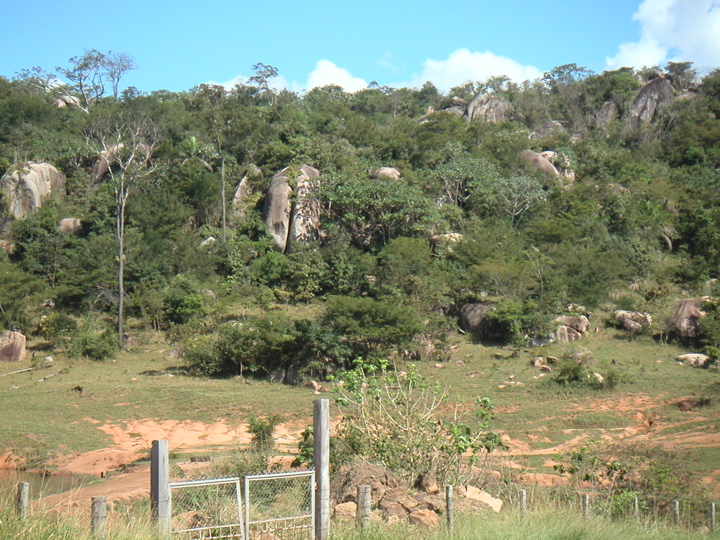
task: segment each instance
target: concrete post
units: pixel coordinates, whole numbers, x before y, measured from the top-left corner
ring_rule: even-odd
[[[330,511],[329,496],[330,492],[329,477],[329,399],[316,399],[314,403],[314,464],[316,483],[315,528],[315,540],[329,540],[330,524]]]
[[[156,520],[160,537],[164,538],[169,536],[171,531],[171,495],[169,485],[169,449],[167,440],[154,440],[151,451],[151,498],[152,516]]]

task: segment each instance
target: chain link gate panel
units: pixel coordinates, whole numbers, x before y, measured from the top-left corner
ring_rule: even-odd
[[[310,540],[314,539],[315,487],[315,471],[304,471],[275,474],[245,476],[245,520],[247,540],[254,540],[266,537],[278,540]]]
[[[240,478],[226,478],[211,480],[202,480],[170,483],[172,516],[171,529],[173,538],[183,538],[196,540],[229,539],[238,539],[245,540],[245,529],[242,518],[242,501],[240,487]]]

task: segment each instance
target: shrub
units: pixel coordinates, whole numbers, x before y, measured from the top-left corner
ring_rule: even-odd
[[[350,454],[387,467],[412,483],[419,475],[432,471],[436,473],[440,482],[453,483],[462,479],[466,472],[460,464],[460,456],[469,456],[468,465],[476,464],[481,456],[502,445],[499,435],[491,430],[492,406],[487,398],[478,399],[472,404],[458,404],[448,408],[447,390],[430,382],[411,369],[408,373],[388,370],[386,360],[374,364],[358,359],[354,369],[345,373],[337,402],[343,411],[343,417],[338,429],[338,438],[350,450]],[[449,408],[453,413],[444,414]]]
[[[173,279],[166,290],[163,305],[164,303],[163,311],[166,319],[170,322],[176,324],[183,324],[188,322],[192,319],[206,315],[207,311],[205,304],[205,298],[197,289],[196,285],[190,281],[187,277],[181,275]]]
[[[88,358],[92,360],[102,360],[110,357],[116,352],[118,347],[116,334],[112,329],[100,322],[95,318],[88,316],[82,322],[78,330],[69,347],[69,355],[73,358]]]

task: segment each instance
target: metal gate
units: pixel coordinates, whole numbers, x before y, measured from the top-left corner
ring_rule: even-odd
[[[209,540],[214,539],[246,539],[243,521],[242,502],[240,483],[240,477],[232,478],[178,482],[169,483],[171,498],[171,532],[173,537],[180,538]]]
[[[315,532],[314,524],[315,502],[315,471],[301,471],[284,473],[246,476],[244,482],[246,540],[253,540],[265,537],[280,540],[313,540]]]

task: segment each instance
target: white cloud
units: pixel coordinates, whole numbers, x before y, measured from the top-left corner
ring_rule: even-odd
[[[328,60],[323,59],[318,61],[314,69],[308,76],[307,82],[303,88],[309,90],[313,88],[331,85],[336,85],[342,87],[345,92],[354,92],[366,88],[368,83],[362,79],[354,76],[347,70],[340,67]],[[297,89],[297,85],[293,83],[293,88]]]
[[[640,23],[640,39],[635,42],[621,44],[617,54],[611,58],[606,58],[606,64],[609,69],[661,65],[667,61],[691,61],[699,71],[705,72],[720,66],[720,0],[644,0],[632,18]]]
[[[472,52],[466,48],[455,51],[445,60],[437,60],[429,59],[425,61],[423,71],[418,75],[414,76],[408,86],[421,87],[425,82],[430,81],[441,91],[447,91],[452,87],[462,85],[468,82],[485,81],[494,76],[504,75],[516,82],[536,79],[542,76],[544,72],[533,66],[523,65],[512,59],[496,55],[491,52]]]

